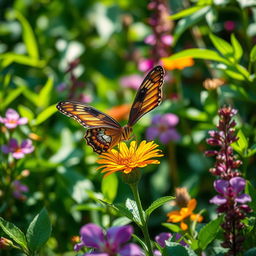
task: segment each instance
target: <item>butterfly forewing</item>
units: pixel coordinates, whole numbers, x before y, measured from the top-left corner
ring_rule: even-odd
[[[129,117],[128,126],[132,126],[144,115],[156,107],[161,103],[162,99],[162,87],[164,75],[164,71],[162,67],[161,66],[157,66],[149,72],[139,88],[132,106],[131,109]]]
[[[58,103],[57,108],[59,111],[68,116],[71,117],[87,128],[106,127],[114,128],[119,129],[121,128],[120,124],[112,118],[106,114],[103,113],[92,107],[78,102],[70,101],[65,101]]]

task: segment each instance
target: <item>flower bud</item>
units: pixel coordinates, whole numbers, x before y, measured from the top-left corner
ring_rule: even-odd
[[[1,237],[0,240],[0,249],[6,249],[12,247],[13,247],[13,242],[10,240],[4,237]]]

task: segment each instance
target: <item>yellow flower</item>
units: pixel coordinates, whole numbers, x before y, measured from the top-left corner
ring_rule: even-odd
[[[176,223],[180,222],[180,226],[182,230],[186,230],[188,229],[188,225],[183,221],[187,218],[190,217],[190,220],[200,222],[204,219],[203,218],[202,216],[198,214],[194,214],[193,212],[196,207],[197,202],[196,199],[192,199],[188,201],[187,207],[184,207],[179,210],[172,211],[167,214],[168,218],[167,222],[171,222]]]
[[[174,59],[176,60],[171,60],[168,58],[163,58],[161,59],[163,67],[167,70],[172,70],[177,69],[182,70],[187,67],[193,66],[194,64],[194,60],[192,58],[188,57],[183,57],[185,58]]]
[[[115,172],[121,171],[126,174],[131,173],[135,168],[140,167],[144,167],[150,164],[159,164],[159,161],[151,158],[164,156],[158,152],[162,152],[158,149],[157,150],[158,145],[153,142],[153,141],[149,142],[143,141],[138,145],[137,145],[136,141],[131,141],[129,149],[123,141],[118,146],[119,150],[112,149],[109,151],[104,153],[99,156],[99,160],[97,162],[103,165],[96,169],[103,169],[101,172],[107,176]]]

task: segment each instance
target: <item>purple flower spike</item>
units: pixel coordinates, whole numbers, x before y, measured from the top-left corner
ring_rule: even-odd
[[[159,137],[159,139],[163,144],[167,144],[171,141],[177,141],[181,138],[180,137],[179,133],[176,131],[175,126],[178,124],[179,120],[178,116],[174,114],[168,113],[169,114],[159,115],[155,115],[152,119],[152,126],[147,129],[146,136],[148,140],[153,140],[158,137]]]
[[[82,242],[74,246],[74,250],[78,251],[84,246],[95,249],[93,252],[87,253],[83,256],[91,255],[89,256],[110,256],[114,255],[129,256],[142,256],[143,254],[139,246],[133,243],[125,244],[130,239],[133,232],[133,228],[129,225],[125,226],[118,226],[109,228],[105,233],[102,228],[95,224],[91,223],[82,227],[80,231],[81,237]]]
[[[27,123],[28,121],[28,119],[24,117],[22,118],[20,118],[19,114],[13,109],[8,109],[6,113],[6,117],[0,117],[0,123],[2,123],[9,129],[13,129],[17,127],[18,125],[22,125]]]
[[[10,139],[10,140],[7,145],[2,145],[1,149],[3,153],[7,154],[11,153],[14,159],[20,159],[24,157],[26,153],[27,154],[32,153],[34,150],[34,146],[32,145],[32,141],[29,139],[23,140],[20,146],[19,147],[18,143],[16,139]]]

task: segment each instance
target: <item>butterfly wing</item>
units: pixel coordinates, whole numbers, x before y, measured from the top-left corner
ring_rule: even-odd
[[[77,121],[85,127],[88,128],[108,127],[111,128],[121,129],[121,128],[120,124],[108,115],[103,113],[100,111],[92,107],[85,104],[73,101],[64,101],[59,103],[58,103],[56,107],[62,113],[72,118]]]
[[[129,117],[128,126],[132,126],[144,115],[156,107],[161,103],[162,99],[162,87],[164,75],[164,70],[161,66],[157,66],[149,72],[143,81],[140,87],[139,88],[132,106],[131,109]]]
[[[112,129],[107,127],[104,127],[100,128],[96,128],[88,129],[86,133],[85,138],[87,142],[87,144],[93,148],[93,151],[99,154],[105,152],[113,147],[121,141],[122,137],[122,130],[116,129]]]
[[[62,113],[72,118],[77,121],[81,124],[88,129],[85,135],[86,143],[93,148],[94,152],[100,154],[110,149],[120,142],[122,137],[122,128],[119,123],[112,118],[108,115],[103,113],[92,107],[78,102],[70,101],[65,101],[57,104],[57,109]]]

